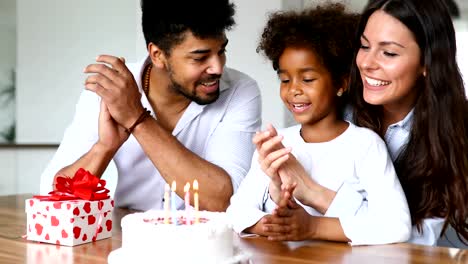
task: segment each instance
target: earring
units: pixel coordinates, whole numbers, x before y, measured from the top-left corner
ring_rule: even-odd
[[[343,93],[342,90],[340,90],[337,92],[337,96],[340,97],[341,97]]]

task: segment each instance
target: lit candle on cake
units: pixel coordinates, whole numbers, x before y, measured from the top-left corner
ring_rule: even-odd
[[[195,219],[195,223],[199,223],[199,205],[198,188],[198,181],[196,180],[194,180],[193,185],[194,195],[194,199]]]
[[[177,225],[177,218],[176,214],[177,210],[175,202],[176,200],[176,192],[175,194],[176,188],[176,183],[177,182],[173,181],[171,187],[171,203],[172,219],[172,223],[175,225]]]
[[[190,217],[189,213],[190,207],[190,193],[189,191],[190,187],[190,183],[187,182],[185,186],[184,185],[185,199],[184,198],[185,202],[186,222],[187,226],[190,222]]]
[[[170,212],[169,203],[169,195],[170,189],[169,184],[166,183],[165,185],[164,200],[164,210],[165,212],[164,223],[167,224],[169,223]]]

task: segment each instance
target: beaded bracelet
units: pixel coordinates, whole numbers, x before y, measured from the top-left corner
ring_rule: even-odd
[[[139,117],[130,128],[127,129],[126,127],[125,131],[129,134],[131,134],[137,125],[144,121],[147,117],[151,116],[151,111],[146,108],[144,108],[144,110]]]

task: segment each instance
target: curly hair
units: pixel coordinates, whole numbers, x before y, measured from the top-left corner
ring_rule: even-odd
[[[142,27],[146,45],[153,43],[169,55],[173,47],[183,41],[186,33],[189,31],[195,36],[199,38],[206,38],[222,36],[226,30],[230,30],[235,24],[234,16],[235,12],[235,5],[228,0],[168,1],[141,0],[142,18]]]
[[[457,66],[455,32],[448,9],[440,0],[373,0],[364,10],[355,41],[359,43],[369,18],[376,10],[381,10],[402,22],[414,35],[421,52],[420,64],[425,66],[427,73],[425,77],[421,77],[417,85],[414,89],[418,89],[419,94],[414,107],[414,117],[408,142],[395,162],[395,167],[408,201],[413,224],[422,230],[423,219],[437,217],[446,219],[441,235],[445,232],[448,224],[452,225],[458,235],[468,240],[468,154],[468,103],[465,97],[463,81]],[[351,71],[351,99],[354,109],[354,120],[357,125],[369,128],[382,135],[383,109],[381,105],[370,105],[363,99],[363,86],[358,67],[354,62]]]
[[[257,49],[257,53],[263,53],[272,63],[273,69],[277,72],[279,65],[279,59],[283,52],[288,47],[303,47],[310,48],[331,75],[333,83],[336,87],[342,84],[344,79],[348,77],[353,57],[353,47],[355,35],[360,15],[348,12],[343,4],[335,3],[327,3],[316,7],[310,8],[299,12],[293,11],[282,11],[271,14],[262,34]]]

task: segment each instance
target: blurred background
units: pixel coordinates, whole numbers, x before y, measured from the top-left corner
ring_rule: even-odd
[[[146,53],[145,43],[141,33],[139,0],[116,1],[110,0],[82,0],[78,1],[66,0],[0,0],[0,195],[23,193],[38,193],[41,173],[57,148],[66,127],[72,120],[75,105],[82,90],[85,77],[81,70],[94,60],[98,54],[110,54],[125,57],[128,62],[140,60]],[[255,52],[260,33],[270,12],[279,10],[300,9],[323,2],[318,0],[233,0],[237,7],[236,19],[237,25],[228,35],[229,40],[227,66],[235,68],[248,74],[258,81],[262,93],[263,109],[263,124],[271,123],[278,127],[283,127],[293,123],[278,96],[278,80],[268,61]],[[454,23],[460,48],[468,46],[468,0],[455,0]],[[468,50],[459,49],[459,61],[462,72],[468,74]],[[349,9],[359,12],[368,0],[343,0]],[[111,166],[105,174],[111,189],[115,186],[115,167]]]

